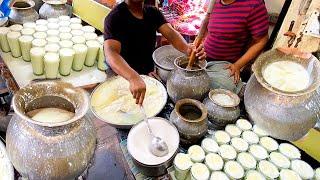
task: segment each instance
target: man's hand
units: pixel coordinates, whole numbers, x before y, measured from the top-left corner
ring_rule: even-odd
[[[136,76],[129,80],[130,86],[130,90],[133,96],[136,100],[136,104],[142,105],[145,96],[146,90],[146,85],[142,78],[140,76]]]
[[[149,76],[156,79],[162,83],[163,83],[161,78],[160,77],[157,73],[157,72],[156,68],[155,70],[149,73],[148,72],[148,76]]]
[[[239,82],[240,78],[240,71],[241,67],[240,69],[236,64],[229,64],[225,66],[225,69],[229,69],[230,74],[230,78],[232,75],[234,79],[234,83],[237,84]]]
[[[193,45],[195,44],[190,43],[192,44],[188,44],[188,46],[187,55],[190,56],[193,50],[194,51],[196,52],[196,58],[200,60],[205,60],[206,58],[206,53],[202,42],[197,48]]]

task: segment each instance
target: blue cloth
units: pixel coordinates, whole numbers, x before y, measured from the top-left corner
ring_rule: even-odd
[[[243,86],[243,82],[240,80],[241,81],[237,84],[234,83],[233,78],[234,77],[230,77],[230,75],[229,70],[224,69],[225,65],[231,64],[230,62],[224,61],[209,61],[207,65],[207,69],[212,71],[214,72],[207,72],[209,76],[211,79],[211,89],[217,89],[221,88],[222,89],[226,89],[231,91],[237,94],[240,92]]]
[[[0,0],[0,18],[8,17],[10,13],[10,9],[11,11],[9,4],[10,4],[10,0]]]

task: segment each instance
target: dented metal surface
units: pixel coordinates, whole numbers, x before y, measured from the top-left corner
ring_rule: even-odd
[[[320,114],[320,93],[319,89],[320,79],[320,65],[317,59],[313,56],[309,59],[303,59],[282,53],[276,50],[271,50],[261,55],[256,61],[253,67],[254,73],[248,82],[244,97],[245,106],[251,120],[270,135],[276,138],[285,140],[294,141],[299,139],[306,135],[309,130],[314,127]],[[307,89],[296,92],[287,92],[274,88],[265,81],[262,75],[262,71],[267,64],[278,61],[281,60],[285,60],[297,62],[305,67],[310,73],[311,83]]]
[[[175,69],[171,73],[167,82],[167,90],[170,97],[174,102],[186,98],[196,99],[197,100],[202,101],[210,90],[210,79],[205,69],[207,64],[206,61],[197,61],[196,66],[198,67],[191,70],[187,70],[186,67],[188,63],[188,57],[184,56],[180,56],[175,61]]]
[[[71,84],[56,81],[43,82],[32,84],[21,89],[16,93],[13,99],[13,106],[15,114],[9,124],[6,136],[7,146],[7,150],[11,161],[18,172],[24,177],[30,179],[73,179],[81,175],[86,169],[93,155],[96,144],[96,134],[94,126],[91,120],[85,116],[89,106],[87,93],[83,90],[78,88],[74,88]],[[48,123],[35,121],[25,115],[28,111],[48,107],[55,107],[75,112],[75,116],[69,120],[58,123]]]

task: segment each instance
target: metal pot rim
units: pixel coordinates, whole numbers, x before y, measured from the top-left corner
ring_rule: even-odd
[[[228,108],[232,108],[236,107],[240,104],[240,100],[239,96],[232,92],[228,90],[224,89],[215,89],[210,91],[208,96],[211,101],[215,104],[222,107]],[[236,101],[235,102],[233,105],[225,105],[221,104],[218,102],[216,102],[213,98],[212,100],[212,95],[218,93],[225,94],[229,96]]]
[[[101,85],[108,81],[110,81],[114,79],[118,78],[118,75],[114,76],[109,78],[104,82],[95,87],[90,96],[90,98],[89,107],[91,111],[94,115],[95,117],[104,122],[108,124],[113,127],[121,129],[130,129],[136,124],[127,124],[121,125],[123,124],[117,124],[109,122],[106,120],[102,118],[97,114],[95,110],[91,104],[91,100],[93,95],[97,90],[100,86]],[[164,93],[165,95],[165,103],[168,99],[168,95],[165,89],[165,88],[162,83],[157,80],[153,78],[151,79],[153,79],[159,83],[159,85],[161,84],[166,93]],[[160,111],[155,114],[154,116],[158,115],[162,110],[165,106],[166,103],[165,104],[164,102],[163,106]],[[145,77],[152,78],[150,77],[145,75],[141,75],[141,77]],[[136,123],[137,124],[140,122]]]
[[[174,154],[167,160],[166,161],[156,165],[148,165],[141,162],[136,159],[132,156],[132,153],[131,153],[129,148],[127,148],[128,151],[130,156],[136,161],[140,164],[144,166],[151,167],[157,167],[165,164],[166,163],[167,163],[174,158],[177,153],[179,149],[180,137],[179,132],[174,124],[167,120],[163,118],[159,117],[153,117],[151,118],[147,118],[150,119],[158,119],[166,122],[172,127],[175,129],[179,138],[178,145],[176,150]],[[140,123],[144,123],[144,121],[140,121],[140,122],[134,125],[131,129],[128,134],[128,138],[129,136],[129,135]]]
[[[67,3],[67,0],[42,0],[43,2],[51,5],[62,5]]]
[[[11,5],[10,4],[11,9],[26,10],[34,8],[35,4],[35,2],[31,0],[21,0],[17,1],[13,1]],[[30,7],[20,8],[18,7],[14,7],[14,4],[19,2],[23,2],[26,3],[30,5]]]
[[[292,55],[288,55],[280,51],[275,49],[276,50],[270,50],[266,52],[265,52],[258,57],[252,66],[252,69],[257,80],[263,87],[277,94],[287,96],[300,96],[305,95],[311,93],[317,89],[320,85],[320,63],[315,56],[312,55],[311,58],[307,59],[303,59],[296,57]],[[314,68],[318,69],[317,70],[314,81],[312,84],[310,84],[308,88],[300,91],[292,92],[283,91],[279,89],[273,87],[263,78],[262,71],[266,64],[279,61],[278,59],[285,60],[287,60],[297,62],[310,62],[314,63]],[[271,59],[274,57],[277,57],[277,59]]]
[[[191,99],[185,98],[187,99],[182,99],[178,101],[177,102],[175,106],[174,110],[179,118],[180,118],[184,121],[191,123],[201,122],[202,121],[207,117],[208,113],[206,108],[204,104],[197,100]],[[201,112],[202,113],[201,117],[195,120],[190,120],[183,117],[179,112],[179,110],[182,105],[187,105],[185,104],[189,104],[197,107]]]
[[[165,67],[160,64],[156,59],[156,54],[158,51],[162,51],[162,49],[173,48],[175,48],[171,45],[166,45],[162,46],[158,48],[153,52],[152,57],[154,62],[156,66],[162,69],[170,71],[174,70],[174,67],[170,68]],[[180,57],[179,55],[176,57]]]
[[[175,67],[183,71],[188,72],[194,72],[205,71],[207,66],[207,62],[206,60],[198,61],[194,64],[196,64],[200,66],[200,69],[196,69],[188,70],[186,68],[182,68],[180,65],[181,62],[188,62],[188,57],[186,56],[180,56],[176,58],[174,62]]]
[[[89,108],[89,98],[86,93],[84,89],[74,87],[72,84],[60,81],[42,81],[44,82],[39,82],[32,84],[30,84],[20,89],[14,96],[12,100],[13,108],[16,114],[24,120],[33,124],[46,127],[57,127],[66,125],[77,121],[86,115],[87,112]],[[54,85],[52,86],[57,86],[58,84],[62,84],[68,88],[72,89],[78,92],[79,96],[82,95],[81,97],[83,98],[83,102],[80,106],[79,110],[78,112],[76,108],[75,111],[75,116],[74,116],[70,119],[66,121],[54,123],[49,123],[36,121],[28,117],[25,113],[21,112],[17,108],[15,104],[17,100],[16,98],[20,95],[21,90],[28,88],[29,88],[35,84],[49,84],[47,83]],[[66,98],[62,97],[60,97],[64,99]]]
[[[174,68],[166,68],[162,66],[155,61],[154,60],[156,67],[157,67],[163,70],[170,71],[174,70]]]

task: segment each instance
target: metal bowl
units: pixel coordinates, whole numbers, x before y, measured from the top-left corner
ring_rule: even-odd
[[[157,177],[165,174],[168,173],[167,169],[171,166],[175,157],[178,152],[179,148],[179,141],[175,143],[177,143],[177,148],[173,154],[169,159],[162,163],[155,165],[148,165],[144,163],[139,161],[133,157],[131,153],[129,147],[128,150],[129,154],[131,157],[135,166],[136,166],[141,173],[147,176],[153,177]],[[151,119],[157,119],[165,121],[176,130],[177,135],[179,136],[178,130],[176,128],[173,124],[165,119],[159,117],[155,117]],[[128,138],[130,135],[130,134],[140,123],[144,123],[145,122],[141,122],[132,127],[132,128],[129,133]],[[149,143],[147,142],[146,142],[144,143]],[[129,142],[129,137],[128,140]]]
[[[94,116],[100,120],[105,122],[111,126],[112,126],[119,129],[130,129],[136,123],[128,124],[114,123],[107,120],[97,114],[94,108],[91,103],[91,100],[93,95],[102,84],[105,84],[103,83],[102,83],[93,90],[90,97],[90,108],[94,115]],[[153,115],[153,117],[158,115],[162,110],[165,107],[168,97],[166,90],[162,83],[155,79],[148,76],[142,75],[140,76],[143,77],[141,78],[150,80],[150,82],[155,83],[159,88],[162,92],[163,98],[163,100],[159,101],[161,107],[159,111]],[[119,76],[115,76],[110,78],[104,83],[109,82],[115,80],[115,79],[119,78]],[[140,122],[142,119],[139,121]]]
[[[161,79],[162,80],[165,82],[166,82],[170,73],[174,68],[175,67],[174,62],[174,61],[176,58],[184,55],[183,53],[177,50],[171,45],[165,45],[155,50],[152,56],[155,64],[156,66],[157,72]]]
[[[6,180],[14,180],[14,170],[12,165],[9,159],[5,146],[1,140],[0,138],[0,166],[3,166],[4,168],[4,169],[0,167],[0,169],[2,169],[5,171],[1,172],[0,173],[0,174],[4,173],[3,175],[9,179]]]

